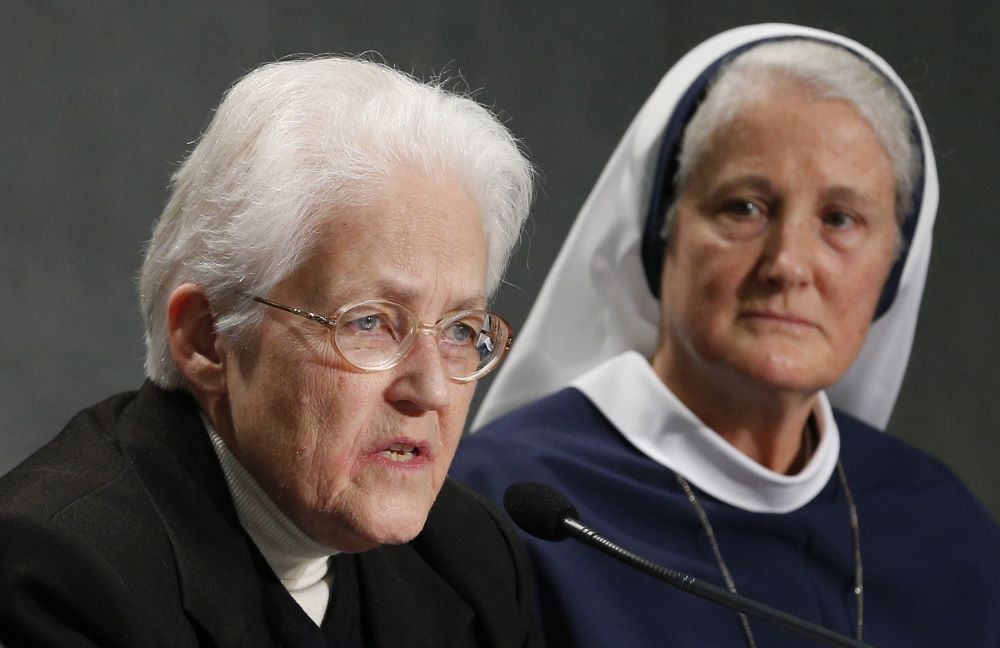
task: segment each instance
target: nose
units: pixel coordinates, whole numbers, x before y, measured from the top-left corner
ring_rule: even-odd
[[[767,233],[758,270],[758,279],[766,284],[785,289],[807,286],[813,281],[813,265],[816,253],[814,232],[810,230],[808,218],[782,217],[775,220]]]
[[[447,374],[438,346],[436,336],[422,330],[417,336],[414,345],[396,367],[398,374],[388,390],[387,397],[399,409],[415,413],[440,410],[450,404],[451,382]]]

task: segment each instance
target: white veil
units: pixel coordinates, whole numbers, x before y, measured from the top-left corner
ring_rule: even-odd
[[[827,391],[832,405],[884,430],[895,403],[909,358],[931,250],[932,229],[938,202],[938,182],[934,158],[924,121],[908,89],[880,56],[850,39],[816,29],[784,24],[765,24],[736,28],[712,37],[686,54],[668,71],[630,125],[581,210],[501,371],[491,386],[473,424],[474,429],[519,406],[560,389],[587,370],[630,348],[650,358],[655,348],[661,307],[646,284],[640,250],[663,131],[690,86],[722,58],[754,43],[778,38],[803,37],[834,43],[850,49],[879,69],[899,88],[914,116],[923,156],[923,183],[915,195],[916,220],[903,263],[895,296],[887,310],[873,323],[863,349],[845,376]]]

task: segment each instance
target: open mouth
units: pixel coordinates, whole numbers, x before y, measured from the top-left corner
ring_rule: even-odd
[[[399,443],[395,443],[380,452],[382,456],[394,462],[409,462],[421,455],[421,450],[418,446]]]

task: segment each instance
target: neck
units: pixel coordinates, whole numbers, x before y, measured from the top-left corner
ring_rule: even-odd
[[[808,462],[815,444],[810,441],[807,424],[813,408],[809,407],[801,415],[787,415],[776,420],[756,423],[737,422],[730,424],[704,421],[724,439],[744,454],[763,466],[777,473],[789,475],[796,474],[802,470]]]
[[[316,543],[287,518],[231,452],[206,415],[202,412],[202,418],[226,479],[240,523],[282,584],[294,599],[317,625],[321,624],[329,602],[333,575],[329,570],[329,559],[337,551]]]
[[[735,388],[728,384],[715,381],[691,382],[692,371],[672,371],[659,355],[652,360],[653,369],[673,393],[706,425],[739,451],[766,468],[781,474],[796,474],[808,463],[814,443],[808,441],[807,424],[816,404],[817,393],[804,393],[743,384]]]

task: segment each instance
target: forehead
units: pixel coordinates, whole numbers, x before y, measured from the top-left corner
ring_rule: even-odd
[[[458,183],[446,177],[429,177],[416,173],[401,173],[389,179],[367,206],[342,208],[332,211],[320,230],[315,251],[292,280],[302,285],[297,287],[320,299],[346,300],[373,297],[389,297],[409,304],[429,300],[485,303],[487,243],[480,211]]]
[[[710,170],[717,174],[758,169],[767,173],[810,179],[876,193],[895,192],[895,181],[891,160],[871,126],[851,103],[843,100],[819,96],[799,83],[775,86],[759,98],[749,100],[728,124],[722,126],[712,136],[710,145],[695,169],[693,180],[702,172]]]

